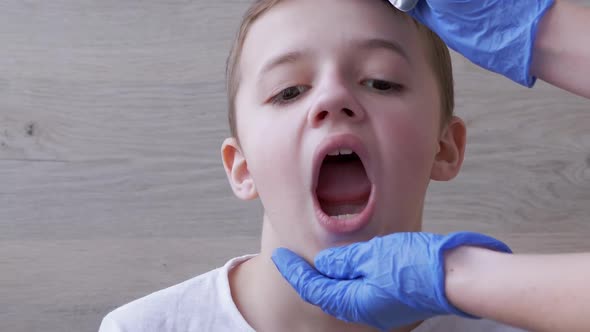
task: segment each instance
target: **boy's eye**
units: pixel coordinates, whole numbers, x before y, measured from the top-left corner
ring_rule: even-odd
[[[398,91],[402,90],[403,86],[399,84],[382,80],[373,79],[370,79],[363,81],[362,84],[372,89],[384,92],[393,91]]]
[[[302,86],[292,86],[285,89],[284,89],[276,95],[271,98],[271,102],[275,104],[283,104],[292,101],[298,97],[308,89],[308,87]]]

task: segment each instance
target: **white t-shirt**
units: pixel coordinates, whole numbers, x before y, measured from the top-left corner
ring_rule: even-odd
[[[229,286],[228,273],[231,269],[255,255],[247,255],[230,260],[224,266],[171,287],[156,292],[118,308],[107,315],[102,321],[99,332],[201,332],[207,331],[222,332],[254,332],[253,328],[247,323],[238,310],[232,299]],[[510,327],[486,320],[474,320],[451,316],[444,316],[426,320],[412,332],[456,331],[473,332],[522,332],[522,330]]]

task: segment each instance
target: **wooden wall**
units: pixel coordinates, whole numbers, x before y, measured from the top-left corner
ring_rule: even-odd
[[[220,265],[235,255],[257,251],[261,212],[259,203],[243,203],[233,198],[221,166],[218,148],[227,134],[224,65],[232,37],[248,0],[101,1],[83,0],[5,0],[0,2],[0,331],[95,331],[104,315],[117,306]],[[457,113],[467,121],[469,133],[467,155],[462,174],[453,182],[432,184],[425,214],[426,230],[441,232],[463,229],[486,232],[504,239],[520,252],[560,252],[590,250],[590,102],[539,82],[532,91],[477,68],[455,54]]]

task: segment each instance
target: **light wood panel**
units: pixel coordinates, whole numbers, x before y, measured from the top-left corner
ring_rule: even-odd
[[[231,195],[219,159],[219,146],[227,133],[224,82],[224,62],[240,16],[249,1],[93,1],[89,0],[23,1],[9,0],[0,2],[0,234],[0,331],[96,331],[100,320],[109,310],[130,300],[216,267],[232,256],[257,251],[260,226],[260,204],[240,202]],[[426,230],[442,232],[463,229],[487,232],[505,239],[518,251],[555,252],[590,250],[590,129],[590,102],[543,84],[529,91],[483,71],[454,54],[458,114],[468,122],[469,137],[467,156],[461,176],[449,183],[432,183],[425,213]]]

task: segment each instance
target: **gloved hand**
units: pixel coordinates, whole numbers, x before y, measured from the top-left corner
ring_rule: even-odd
[[[445,294],[445,282],[444,253],[448,250],[464,245],[478,246],[504,252],[511,252],[510,248],[502,242],[481,234],[464,232],[450,234],[446,236],[428,233],[397,233],[382,237],[377,237],[367,242],[357,243],[343,247],[327,249],[319,253],[315,258],[315,269],[299,256],[285,248],[276,249],[271,258],[283,276],[295,289],[304,300],[319,307],[325,312],[344,321],[366,324],[384,330],[403,326],[438,315],[453,314],[471,318],[476,318],[459,310],[449,303]]]
[[[438,34],[447,45],[481,67],[503,75],[527,87],[532,87],[536,79],[530,73],[535,38],[538,24],[545,13],[554,4],[553,0],[420,0],[416,7],[409,12],[409,14]]]

